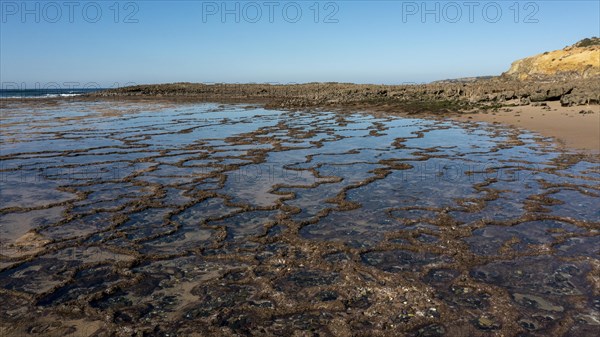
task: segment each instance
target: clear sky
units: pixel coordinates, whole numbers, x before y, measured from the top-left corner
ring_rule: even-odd
[[[95,83],[107,87],[129,84],[177,82],[272,82],[283,83],[325,81],[392,84],[471,76],[501,74],[516,59],[550,50],[560,49],[585,37],[600,36],[600,1],[367,1],[120,1],[69,1],[1,1],[0,80],[5,88],[12,83],[23,83],[28,88],[56,83],[63,85]]]

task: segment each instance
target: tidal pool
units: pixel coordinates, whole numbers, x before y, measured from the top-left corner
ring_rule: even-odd
[[[323,111],[272,111],[255,106],[159,102],[77,101],[49,102],[29,100],[3,103],[0,160],[0,336],[229,336],[240,335],[341,336],[517,336],[595,336],[600,327],[600,155],[565,152],[535,134],[494,125]]]

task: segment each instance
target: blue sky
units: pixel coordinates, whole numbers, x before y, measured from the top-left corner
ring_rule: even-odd
[[[585,37],[600,36],[600,10],[599,1],[332,1],[141,1],[122,1],[115,7],[115,1],[9,1],[1,0],[0,80],[5,88],[15,82],[28,88],[38,85],[45,87],[52,83],[68,86],[78,82],[82,86],[91,82],[107,87],[129,84],[177,82],[270,82],[283,83],[325,81],[390,84],[428,81],[458,77],[501,74],[516,59],[569,45]],[[234,12],[222,17],[223,10]],[[299,7],[303,14],[296,15]]]

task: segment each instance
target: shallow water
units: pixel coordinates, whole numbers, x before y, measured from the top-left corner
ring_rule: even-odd
[[[491,125],[315,111],[283,112],[238,105],[73,101],[58,103],[4,103],[2,114],[0,185],[0,336],[115,336],[292,335],[486,336],[493,334],[532,336],[560,335],[593,336],[600,327],[600,157],[563,152],[537,135]]]

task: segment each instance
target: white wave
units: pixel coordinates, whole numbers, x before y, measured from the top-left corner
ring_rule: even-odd
[[[29,96],[25,95],[9,96],[0,96],[0,99],[20,99],[18,98],[25,99],[40,99],[47,98],[68,97],[72,97],[79,96],[83,95],[80,93],[78,94],[70,93],[68,94],[50,94],[40,95],[32,96],[34,95]]]

